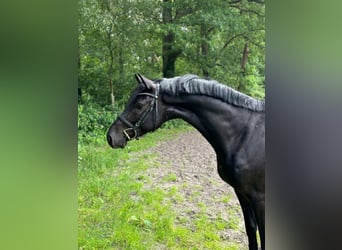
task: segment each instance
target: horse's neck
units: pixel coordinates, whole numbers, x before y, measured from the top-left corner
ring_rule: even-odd
[[[222,148],[227,148],[227,144],[232,143],[233,145],[233,140],[239,137],[241,129],[243,129],[246,125],[250,116],[248,112],[241,109],[212,98],[204,96],[185,96],[181,97],[169,97],[165,99],[168,105],[168,119],[180,118],[186,121],[195,127],[208,141],[212,145],[216,152],[224,149]]]

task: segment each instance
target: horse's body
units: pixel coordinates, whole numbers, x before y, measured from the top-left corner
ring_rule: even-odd
[[[233,187],[237,195],[243,212],[249,244],[249,249],[258,249],[257,245],[256,230],[258,226],[261,242],[261,248],[265,248],[264,204],[265,196],[265,128],[264,121],[265,117],[264,102],[252,98],[214,81],[203,80],[193,75],[188,75],[154,82],[140,75],[136,75],[139,85],[133,93],[126,109],[112,125],[107,134],[108,143],[114,148],[126,146],[127,141],[154,130],[161,126],[165,121],[176,118],[181,118],[195,127],[208,141],[216,152],[218,165],[218,172],[221,178]]]

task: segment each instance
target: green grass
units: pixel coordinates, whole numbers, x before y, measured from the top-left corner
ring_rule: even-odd
[[[132,249],[136,250],[143,249],[242,249],[237,245],[220,239],[217,232],[225,229],[229,225],[224,225],[220,219],[214,223],[207,218],[205,212],[206,208],[204,203],[199,204],[202,212],[198,214],[192,222],[193,228],[188,228],[180,223],[176,223],[177,217],[172,208],[172,200],[183,201],[177,192],[177,186],[168,192],[156,188],[152,190],[143,188],[145,184],[150,182],[149,176],[144,175],[146,169],[156,167],[151,164],[151,158],[157,156],[145,154],[144,150],[154,145],[159,141],[174,138],[175,134],[184,131],[183,128],[170,130],[162,129],[154,133],[149,134],[140,140],[130,142],[125,149],[113,150],[106,145],[105,141],[101,143],[94,143],[79,146],[79,162],[78,175],[79,179],[78,236],[78,243],[79,249]],[[162,181],[174,182],[177,177],[171,174]]]
[[[162,179],[165,181],[168,182],[173,182],[177,180],[177,176],[173,173],[170,173]]]

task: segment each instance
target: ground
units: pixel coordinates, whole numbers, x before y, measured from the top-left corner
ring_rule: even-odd
[[[153,133],[149,133],[140,140],[129,142],[125,149],[112,150],[102,140],[79,145],[78,188],[78,241],[79,249],[93,249],[178,250],[182,249],[239,250],[247,249],[247,239],[241,210],[233,189],[220,178],[217,172],[215,153],[209,144],[195,129],[188,127],[183,127],[175,129],[161,129]]]
[[[243,248],[247,248],[247,237],[245,233],[244,224],[241,210],[233,189],[220,178],[217,172],[216,154],[210,145],[200,133],[192,129],[177,135],[174,139],[160,142],[158,145],[149,149],[148,152],[158,156],[153,158],[151,164],[155,166],[147,170],[147,174],[151,181],[147,183],[144,188],[151,189],[157,187],[167,191],[176,188],[177,192],[176,196],[169,198],[173,200],[173,208],[177,216],[177,223],[185,225],[189,228],[195,228],[194,223],[195,219],[199,213],[205,213],[208,218],[214,221],[220,220],[230,226],[219,232],[219,235],[222,240],[239,243]]]

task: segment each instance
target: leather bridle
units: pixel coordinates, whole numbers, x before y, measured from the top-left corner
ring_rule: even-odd
[[[140,135],[139,134],[139,130],[141,130],[141,127],[144,123],[149,114],[154,110],[153,125],[153,132],[156,128],[156,125],[158,117],[158,100],[160,84],[156,84],[155,94],[147,93],[139,93],[138,96],[148,96],[152,97],[152,99],[149,105],[139,119],[134,125],[121,115],[118,118],[119,120],[129,127],[127,128],[122,131],[128,140],[136,139],[138,140]],[[134,132],[134,136],[132,137],[128,134],[129,130]]]

